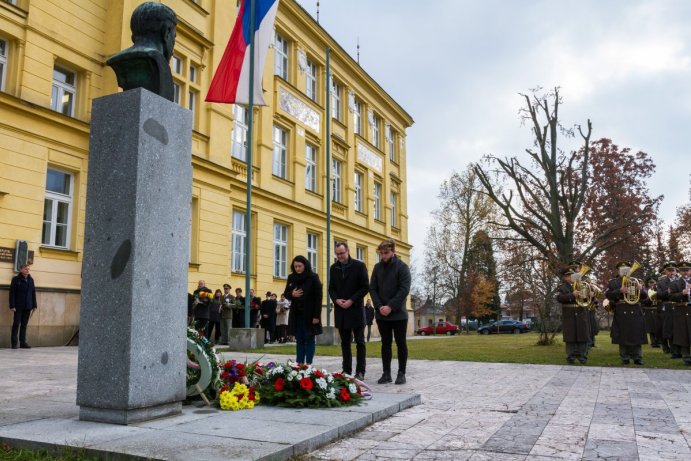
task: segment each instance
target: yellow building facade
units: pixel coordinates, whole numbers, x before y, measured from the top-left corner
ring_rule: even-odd
[[[178,16],[177,38],[172,65],[177,103],[193,111],[192,157],[193,169],[189,291],[203,278],[212,290],[226,283],[244,289],[244,247],[248,227],[245,221],[247,173],[252,175],[253,194],[250,234],[252,284],[258,294],[283,291],[293,256],[307,255],[324,281],[327,269],[326,248],[335,241],[348,242],[352,256],[364,260],[370,269],[377,262],[376,245],[386,237],[396,239],[399,257],[409,262],[406,180],[406,132],[414,120],[328,34],[295,0],[281,0],[276,20],[274,43],[268,54],[263,81],[266,106],[256,107],[253,114],[253,160],[251,168],[246,165],[248,112],[240,106],[202,102],[234,25],[237,0],[165,0]],[[114,73],[104,63],[109,56],[130,45],[129,17],[141,0],[73,0],[0,0],[0,256],[14,250],[17,240],[26,240],[33,255],[32,273],[38,288],[39,308],[29,324],[28,340],[35,345],[65,344],[78,328],[88,163],[89,125],[92,99],[118,91]],[[7,291],[15,266],[6,258],[0,262],[0,346],[8,347],[11,321]],[[326,242],[326,167],[332,168],[332,242]],[[331,114],[326,114],[326,48],[331,49]],[[330,142],[332,163],[326,166],[326,150]],[[326,137],[327,115],[331,121],[331,140]],[[171,300],[147,300],[170,305]]]

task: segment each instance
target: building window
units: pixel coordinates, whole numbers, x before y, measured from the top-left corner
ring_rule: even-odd
[[[176,55],[173,55],[171,59],[171,70],[175,73],[179,75],[182,75],[182,58]]]
[[[249,121],[247,108],[238,104],[234,104],[234,120],[231,151],[231,156],[246,163],[248,143],[248,129]]]
[[[331,110],[332,112],[332,118],[341,121],[341,113],[342,109],[341,104],[341,86],[334,81],[332,87],[332,106]]]
[[[0,39],[0,91],[5,91],[5,85],[7,66],[8,44],[6,40]]]
[[[388,134],[387,140],[390,160],[393,162],[397,162],[396,151],[395,147],[396,145],[396,134],[394,130],[390,128]]]
[[[199,83],[197,82],[198,74],[198,68],[194,64],[190,64],[189,69],[189,81],[192,83]]]
[[[76,92],[76,73],[57,66],[54,67],[51,100],[51,109],[57,112],[73,117],[74,115]]]
[[[362,104],[356,99],[354,102],[354,112],[353,110],[354,118],[354,133],[362,136]]]
[[[380,120],[378,116],[373,114],[372,119],[372,144],[377,148],[381,149],[381,141],[380,124]]]
[[[381,221],[381,195],[382,187],[381,183],[375,182],[374,185],[374,216],[375,220]]]
[[[375,254],[375,263],[379,263],[381,260],[381,256],[379,252],[377,251]]]
[[[70,224],[70,220],[73,197],[73,177],[71,174],[52,169],[48,169],[46,183],[46,193],[44,203],[44,209],[42,235],[42,244],[49,246],[63,248],[69,248]]]
[[[356,249],[356,259],[366,263],[366,249],[363,247],[357,246]]]
[[[288,80],[288,42],[282,37],[278,33],[275,36],[274,50],[275,48],[275,66],[274,73],[285,80]]]
[[[307,97],[316,102],[318,98],[317,75],[317,69],[315,64],[311,61],[307,61],[306,72],[306,93]]]
[[[274,126],[273,131],[273,163],[272,174],[281,178],[287,179],[287,132],[280,127]]]
[[[305,181],[305,187],[308,191],[317,192],[317,148],[310,144],[306,144],[306,158]]]
[[[286,225],[280,224],[274,224],[274,277],[285,279],[287,278],[288,230]]]
[[[341,203],[341,171],[342,165],[340,161],[334,159],[332,162],[332,201],[336,202]]]
[[[307,236],[307,258],[310,263],[312,267],[312,269],[316,274],[318,271],[318,234],[308,233]]]
[[[174,74],[178,74],[174,78],[181,78],[182,76],[183,63],[182,58],[174,54],[171,59],[171,69]],[[179,105],[182,105],[182,85],[178,81],[174,80],[173,85],[173,102]]]
[[[194,114],[196,114],[196,112],[197,92],[194,90],[190,90],[188,94],[188,109]]]
[[[364,212],[363,201],[363,174],[355,171],[354,176],[354,190],[355,188],[354,197],[354,202],[355,210],[359,212]]]
[[[391,202],[391,226],[394,227],[398,227],[397,218],[397,206],[398,194],[395,192],[391,192],[390,198]]]
[[[245,250],[247,232],[246,219],[246,213],[239,211],[233,211],[232,220],[232,263],[231,268],[232,272],[244,273],[246,272],[245,259],[246,255]]]
[[[5,2],[16,6],[17,4],[17,0],[4,0]]]

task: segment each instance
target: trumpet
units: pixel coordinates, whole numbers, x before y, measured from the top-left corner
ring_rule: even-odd
[[[628,289],[624,294],[624,300],[627,304],[632,305],[639,303],[640,299],[640,288],[642,284],[641,280],[630,276],[642,266],[636,261],[634,261],[631,267],[628,275],[622,277],[622,287]]]
[[[573,283],[573,290],[575,295],[577,307],[589,307],[593,301],[593,297],[596,296],[596,292],[601,292],[598,287],[581,279],[592,269],[590,267],[582,263],[578,272],[578,277],[573,277],[577,279]]]

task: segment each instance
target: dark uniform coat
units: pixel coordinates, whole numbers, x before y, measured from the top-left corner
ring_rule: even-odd
[[[643,312],[644,316],[645,328],[646,333],[656,335],[659,330],[659,325],[658,308],[657,303],[653,304],[652,300],[649,298],[642,302]]]
[[[330,271],[329,295],[334,305],[335,326],[340,329],[352,329],[364,327],[366,320],[363,301],[369,290],[369,279],[366,266],[363,262],[355,259],[350,258],[346,264],[342,264],[338,261],[331,266]],[[347,310],[335,304],[336,299],[343,299],[350,300],[354,303]]]
[[[608,284],[606,295],[614,307],[614,317],[610,334],[613,344],[617,344],[625,346],[637,346],[648,343],[642,309],[640,302],[632,305],[626,303],[620,290],[622,286],[622,281],[621,276],[610,280]],[[641,300],[648,299],[645,291],[641,290]]]
[[[670,301],[674,301],[673,314],[673,344],[678,345],[683,347],[687,347],[691,345],[691,306],[689,306],[689,295],[685,295],[681,292],[686,288],[686,281],[680,277],[671,284]]]
[[[674,303],[670,299],[671,290],[673,282],[668,276],[663,276],[658,279],[657,286],[657,296],[660,302],[659,313],[659,319],[661,323],[661,330],[662,338],[667,339],[671,339],[673,336],[673,307]]]
[[[556,298],[562,305],[562,325],[563,341],[566,343],[584,343],[589,341],[590,334],[590,330],[587,317],[587,309],[576,305],[575,296],[573,292],[573,287],[571,283],[564,282],[559,286]]]

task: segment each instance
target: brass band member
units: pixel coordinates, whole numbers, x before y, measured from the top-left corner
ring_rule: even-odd
[[[631,303],[629,288],[623,282],[630,277],[632,264],[626,261],[622,261],[615,264],[619,275],[609,281],[606,296],[613,305],[614,317],[610,334],[613,344],[618,344],[622,364],[629,364],[631,359],[638,365],[642,365],[642,344],[647,344],[647,340],[642,310],[640,302]],[[648,298],[639,281],[638,285],[633,287],[639,289],[638,300]]]
[[[676,279],[676,262],[670,261],[664,264],[661,271],[664,274],[658,279],[657,286],[657,295],[660,305],[658,312],[661,326],[661,334],[660,341],[664,353],[670,353],[675,348],[672,343],[673,331],[673,308],[674,302],[670,300],[671,290],[673,284]],[[672,354],[679,356],[678,351],[677,354]]]
[[[656,295],[657,289],[655,278],[649,278],[646,283],[648,295],[648,299],[642,302],[643,312],[646,332],[649,336],[651,347],[656,348],[660,348],[660,339],[658,335],[659,323],[657,308],[658,300]]]
[[[691,263],[687,262],[681,262],[678,264],[679,276],[672,286],[670,298],[674,302],[673,315],[673,344],[684,361],[685,365],[691,366],[691,285]]]
[[[573,291],[573,277],[578,278],[581,274],[576,273],[573,267],[569,267],[562,272],[563,276],[563,281],[559,287],[556,298],[562,305],[562,332],[566,350],[568,364],[574,364],[577,359],[583,365],[587,362],[587,350],[590,333],[587,318],[587,309],[576,304],[576,298]]]

